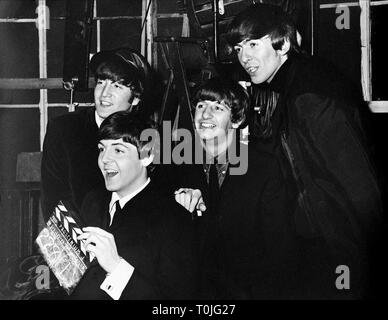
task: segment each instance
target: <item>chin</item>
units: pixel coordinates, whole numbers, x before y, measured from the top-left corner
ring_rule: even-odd
[[[199,134],[199,137],[203,140],[212,140],[216,138],[217,137],[211,134],[206,134],[206,133],[204,134]]]
[[[251,77],[251,81],[255,84],[260,84],[266,81],[266,79],[261,78],[263,77],[258,77],[259,76],[255,77]]]
[[[113,185],[105,183],[105,186],[107,190],[111,192],[115,192],[117,189],[118,188]]]

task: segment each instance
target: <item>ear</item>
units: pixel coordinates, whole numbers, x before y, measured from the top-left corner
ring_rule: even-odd
[[[245,119],[245,117],[242,118],[242,119],[236,122],[232,122],[232,128],[234,129],[238,129]]]
[[[284,55],[288,54],[289,50],[290,50],[290,46],[291,46],[289,38],[285,38],[284,41],[282,48],[279,50],[278,51],[280,55]]]
[[[152,163],[154,158],[154,154],[150,154],[150,155],[141,159],[140,160],[143,166],[146,167]]]

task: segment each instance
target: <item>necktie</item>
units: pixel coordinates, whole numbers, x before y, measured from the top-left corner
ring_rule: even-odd
[[[210,207],[212,211],[216,211],[217,205],[218,205],[219,189],[218,175],[217,170],[216,164],[216,160],[215,158],[215,163],[210,165],[209,178],[209,193]]]
[[[122,214],[122,210],[118,199],[115,203],[115,211],[112,222],[111,227],[115,224],[117,224],[120,219],[120,218]]]

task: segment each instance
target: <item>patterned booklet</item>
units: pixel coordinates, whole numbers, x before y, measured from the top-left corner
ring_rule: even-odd
[[[60,201],[55,208],[53,213],[47,223],[47,227],[43,229],[37,237],[36,242],[42,254],[48,265],[57,278],[60,284],[70,296],[73,291],[92,262],[93,258],[86,250],[82,241],[76,239],[82,232],[81,228],[83,227],[80,220],[75,212],[68,203]]]

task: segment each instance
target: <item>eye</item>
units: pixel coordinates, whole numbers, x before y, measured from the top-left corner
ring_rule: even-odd
[[[253,48],[259,44],[255,42],[250,42],[249,44],[250,48]]]
[[[97,78],[96,84],[98,85],[102,85],[104,82],[104,80],[98,79]]]
[[[199,103],[196,105],[196,109],[201,109],[205,106],[204,105],[203,103]]]
[[[234,49],[236,53],[239,53],[241,51],[241,47],[239,46],[234,46]]]
[[[115,82],[111,85],[115,88],[118,89],[122,89],[124,86],[118,82]]]
[[[221,112],[225,110],[225,108],[221,105],[217,104],[216,106],[215,104],[215,110]]]
[[[104,147],[100,146],[98,146],[98,150],[100,154],[101,153],[104,151]]]
[[[114,150],[116,154],[122,154],[125,152],[119,148],[115,148]]]

